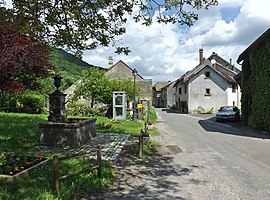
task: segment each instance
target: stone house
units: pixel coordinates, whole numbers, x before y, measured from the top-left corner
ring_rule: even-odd
[[[125,79],[134,79],[132,72],[132,70],[134,70],[121,60],[114,64],[113,63],[112,57],[109,57],[108,64],[109,66],[105,73],[105,75],[109,77],[111,79],[120,79],[118,78]],[[136,85],[140,87],[142,91],[141,92],[137,97],[138,99],[143,101],[147,101],[148,105],[151,105],[152,103],[152,79],[144,79],[138,72],[138,74],[136,77]]]
[[[152,88],[153,88],[153,102],[152,104],[153,106],[158,108],[163,107],[163,103],[161,93],[161,89],[169,84],[171,82],[158,82],[154,84]]]
[[[175,81],[171,82],[168,82],[165,86],[161,88],[161,103],[162,107],[166,108],[170,108],[175,106],[175,88],[173,87],[175,83]]]
[[[241,82],[242,99],[241,100],[242,105],[241,109],[242,119],[244,123],[264,130],[270,131],[270,88],[270,28],[269,28],[238,56],[237,63],[242,64],[242,71],[239,79]]]
[[[129,79],[129,78],[133,80],[134,78],[132,74],[132,68],[131,68],[121,60],[114,64],[113,65],[113,61],[112,57],[109,57],[108,62],[108,67],[107,69],[103,68],[101,68],[105,70],[105,75],[109,77],[111,79],[116,79],[120,78],[125,79]],[[136,85],[138,86],[142,89],[141,93],[137,95],[137,100],[141,100],[145,104],[151,105],[152,103],[152,79],[145,79],[138,73],[136,77]],[[81,80],[78,80],[78,81],[65,90],[65,94],[67,94],[67,99],[71,99],[73,95],[76,85],[80,84]],[[87,101],[83,99],[79,99],[78,102],[86,105],[90,105],[89,101]]]
[[[241,94],[239,86],[234,78],[240,71],[233,65],[222,58],[214,52],[208,59],[204,59],[203,54],[203,49],[199,49],[199,65],[187,72],[178,79],[176,81],[174,85],[175,91],[175,96],[176,108],[180,110],[185,113],[208,112],[215,112],[222,106],[227,105],[236,106],[240,107],[240,100]]]

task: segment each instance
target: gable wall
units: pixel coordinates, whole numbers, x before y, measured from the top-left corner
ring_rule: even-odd
[[[152,103],[152,79],[140,79],[136,81],[137,85],[144,91],[141,92],[143,93],[139,95],[139,99],[150,101],[150,106]]]
[[[109,70],[105,73],[109,78],[110,76],[110,79],[116,79],[120,78],[125,79],[131,78],[132,79],[134,78],[132,74],[132,70],[123,63],[121,62],[120,62],[115,65]],[[138,77],[137,75],[136,80],[140,80],[142,79],[139,75]]]
[[[170,107],[175,106],[175,88],[173,88],[174,83],[173,83],[167,88],[166,93],[167,91],[167,103],[166,107]]]
[[[189,81],[189,85],[188,90],[189,88],[188,112],[191,113],[199,107],[203,107],[203,108],[206,112],[211,110],[215,113],[222,105],[227,105],[228,101],[228,93],[229,89],[227,88],[231,88],[231,85],[223,78],[213,70],[209,67],[207,67],[202,70]],[[207,72],[205,71],[210,71],[210,78],[206,78],[205,73]],[[210,88],[210,96],[206,95],[206,88]]]
[[[122,62],[121,61],[117,63],[106,72],[105,75],[109,77],[111,79],[120,79],[118,78],[125,79],[130,79],[134,80],[134,78],[132,74],[132,69],[130,68]],[[150,101],[150,106],[152,103],[152,79],[144,79],[139,76],[136,76],[136,84],[142,89],[141,94],[137,96],[138,99]]]

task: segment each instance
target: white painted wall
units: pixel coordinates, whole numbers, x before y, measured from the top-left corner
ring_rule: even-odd
[[[236,90],[237,91],[233,93],[232,91],[232,87],[229,87],[227,90],[227,105],[232,106],[233,106],[233,102],[235,102],[235,106],[237,106],[240,110],[241,105],[241,101],[240,103],[241,97],[241,91],[239,85]]]
[[[188,105],[188,112],[191,113],[198,109],[198,107],[203,107],[206,112],[211,110],[215,113],[221,106],[228,105],[233,105],[233,100],[236,106],[240,108],[241,91],[239,85],[235,93],[232,92],[232,85],[211,67],[205,67],[200,71],[192,77],[190,79],[188,83],[187,89],[187,93],[184,92],[184,85],[179,83],[175,86],[175,98],[177,103],[180,97],[180,101],[187,101]],[[206,94],[206,88],[210,88],[210,94],[208,97]],[[206,72],[210,72],[210,79],[205,76]],[[183,88],[182,89],[182,94],[179,94],[179,87]]]
[[[217,111],[221,106],[226,105],[227,105],[228,100],[227,96],[228,91],[227,91],[229,86],[230,88],[230,84],[215,71],[210,67],[206,67],[199,72],[199,73],[192,77],[190,81],[189,82],[189,92],[190,96],[189,98],[188,105],[189,113],[191,113],[199,107],[203,107],[205,111],[209,111],[212,110],[213,112],[217,112]],[[210,70],[210,78],[206,78],[205,73]],[[206,88],[210,88],[210,96],[206,95]]]

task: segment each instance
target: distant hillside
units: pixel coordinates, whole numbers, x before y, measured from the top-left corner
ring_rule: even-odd
[[[93,67],[97,67],[104,70],[104,68],[103,68],[89,64],[85,62],[73,55],[61,49],[53,49],[51,53],[50,64],[51,64],[55,67],[53,70],[55,73],[59,74],[63,77],[64,83],[65,81],[67,87],[69,86],[78,80],[82,78],[82,73],[83,69],[89,69]]]

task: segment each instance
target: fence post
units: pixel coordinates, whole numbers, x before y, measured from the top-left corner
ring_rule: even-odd
[[[140,134],[139,139],[139,146],[138,151],[139,149],[138,156],[140,158],[142,158],[143,150],[143,136],[144,135]]]
[[[53,166],[54,182],[54,188],[58,195],[59,191],[59,171],[58,173],[59,167],[59,161],[58,156],[53,156]]]
[[[101,146],[99,143],[97,153],[97,157],[98,171],[98,177],[101,178],[102,178],[102,172],[101,159],[102,155]]]

